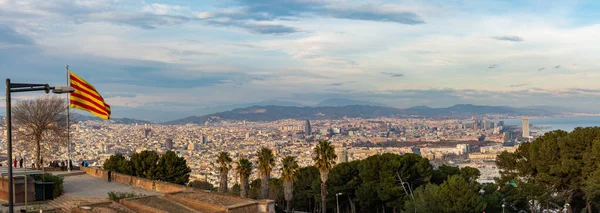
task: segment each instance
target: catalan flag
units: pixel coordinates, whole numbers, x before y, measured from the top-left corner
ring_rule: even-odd
[[[70,85],[74,88],[74,92],[70,93],[70,107],[86,111],[103,119],[109,119],[111,114],[110,106],[106,103],[100,94],[96,91],[95,87],[90,84],[86,81],[80,77],[69,71]]]

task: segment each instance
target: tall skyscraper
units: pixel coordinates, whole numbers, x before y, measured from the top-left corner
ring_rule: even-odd
[[[312,133],[311,125],[309,120],[306,120],[305,133],[307,135],[311,135]]]
[[[165,141],[165,146],[167,149],[168,150],[172,150],[173,148],[173,139],[171,138],[167,138]]]
[[[148,137],[151,132],[151,128],[147,125],[149,124],[145,124],[144,129],[144,137],[147,138],[148,138]]]
[[[530,135],[529,134],[529,119],[527,118],[523,118],[522,121],[522,137],[525,139],[529,139]]]

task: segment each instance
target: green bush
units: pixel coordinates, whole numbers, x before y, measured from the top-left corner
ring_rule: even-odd
[[[142,194],[138,194],[134,192],[116,192],[112,191],[107,193],[108,194],[108,198],[113,201],[118,201],[122,199],[129,198],[137,197],[142,196],[146,196]]]
[[[53,175],[49,173],[43,173],[45,174],[37,175],[31,175],[36,181],[53,182],[54,184],[53,198],[57,198],[58,197],[63,193],[64,189],[63,185],[64,181],[63,177]]]
[[[163,155],[159,155],[154,151],[145,150],[139,153],[133,154],[128,161],[126,157],[120,154],[112,155],[103,165],[104,170],[110,170],[114,172],[155,180],[158,180],[183,185],[188,183],[191,170],[184,157],[179,157],[174,151],[168,151]]]
[[[130,175],[133,173],[133,167],[132,163],[125,158],[126,157],[121,154],[117,154],[110,156],[110,157],[103,165],[104,170],[110,170],[114,172]]]

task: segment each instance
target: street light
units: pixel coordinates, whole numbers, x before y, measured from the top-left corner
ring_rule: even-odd
[[[49,84],[40,84],[18,83],[11,83],[9,77],[6,80],[6,113],[7,135],[7,147],[8,163],[12,162],[12,135],[11,112],[11,93],[23,92],[38,91],[45,91],[47,94],[51,91],[56,94],[69,93],[73,92],[74,88],[66,86],[50,87]],[[9,213],[14,213],[13,183],[13,175],[12,164],[8,168],[8,199]]]
[[[339,213],[340,212],[339,207],[339,198],[338,197],[343,194],[341,193],[336,193],[336,199],[337,209],[337,213]]]
[[[506,212],[505,211],[505,205],[503,202],[502,207],[502,213]]]
[[[22,154],[24,165],[24,181],[25,199],[25,212],[27,212],[28,204],[27,206],[28,199],[27,182],[27,152],[25,151],[24,150]]]
[[[564,206],[565,209],[567,213],[570,213],[570,208],[569,210],[570,204],[568,203],[567,202]]]

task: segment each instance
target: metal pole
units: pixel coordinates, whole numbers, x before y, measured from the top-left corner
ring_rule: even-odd
[[[338,196],[339,198],[339,193],[336,193],[336,204],[337,206],[336,210],[337,208],[337,213],[340,213],[339,206],[339,201]]]
[[[25,165],[24,169],[25,167],[24,173],[26,174],[24,175],[25,181],[24,179],[25,187],[24,185],[25,193],[25,210],[27,213],[27,203],[28,199],[27,182],[27,172],[26,165],[27,167],[26,162],[27,162],[26,160],[26,156],[24,153],[23,158],[24,163],[25,161]]]
[[[9,213],[14,213],[13,186],[13,180],[12,178],[13,174],[12,165],[13,167],[12,156],[12,135],[11,112],[11,93],[10,89],[11,85],[9,77],[6,80],[6,113],[7,135],[7,151],[9,167],[8,168],[8,197]]]
[[[67,98],[66,117],[67,137],[68,158],[68,160],[67,164],[68,172],[71,172],[71,149],[70,132],[69,113],[70,98],[70,94],[67,94]],[[67,86],[70,86],[70,81],[69,68],[67,64],[66,67],[66,76]]]

